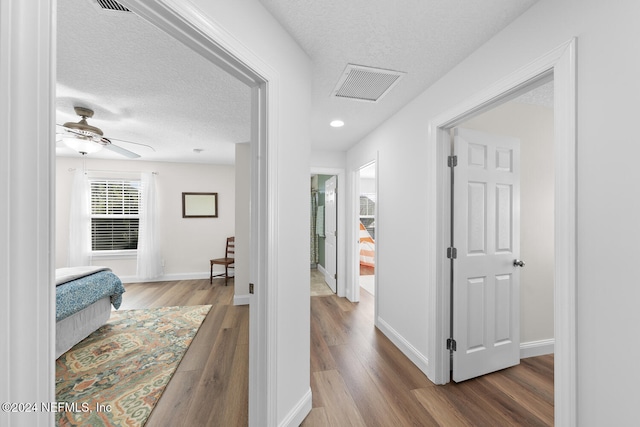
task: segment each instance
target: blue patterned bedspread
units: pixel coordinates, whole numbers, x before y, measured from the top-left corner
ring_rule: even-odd
[[[121,306],[122,296],[125,290],[120,278],[110,271],[100,271],[98,272],[63,284],[56,287],[56,321],[63,319],[85,308],[104,297],[109,296],[113,307],[117,309]]]

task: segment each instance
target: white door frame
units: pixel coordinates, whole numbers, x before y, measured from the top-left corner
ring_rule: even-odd
[[[437,384],[449,382],[450,360],[446,344],[450,331],[449,317],[450,313],[449,274],[446,250],[448,243],[449,206],[448,183],[449,179],[446,158],[449,153],[449,129],[474,116],[518,95],[527,87],[553,74],[554,85],[555,223],[555,303],[554,307],[555,323],[554,330],[555,338],[554,377],[555,425],[577,426],[576,379],[576,194],[576,38],[565,43],[452,109],[433,119],[429,124],[428,146],[430,163],[426,168],[429,173],[428,200],[430,201],[428,215],[430,250],[428,262],[429,310],[430,314],[428,328],[429,339],[428,356],[429,360],[428,377]]]
[[[336,248],[338,256],[337,261],[337,284],[336,282],[337,291],[336,295],[339,297],[345,297],[347,294],[346,265],[345,236],[346,200],[345,196],[346,192],[346,188],[345,170],[340,168],[311,167],[310,172],[312,176],[317,174],[337,176],[337,237]]]
[[[8,202],[0,211],[0,265],[4,282],[10,284],[2,291],[0,307],[4,320],[0,329],[0,337],[5,344],[0,352],[3,386],[0,390],[0,398],[3,402],[54,401],[55,294],[53,290],[55,214],[55,158],[56,0],[32,2],[5,0],[0,5],[0,90],[0,119],[2,139],[0,146],[0,171],[4,185],[0,187],[0,195]],[[249,424],[253,425],[277,425],[277,333],[276,326],[278,269],[277,225],[275,218],[277,199],[277,142],[279,138],[279,74],[218,24],[206,18],[193,5],[172,0],[120,0],[125,6],[219,66],[252,88],[252,170],[256,171],[251,181],[252,214],[251,277],[257,288],[250,305]],[[0,424],[25,425],[53,425],[53,412],[34,414],[0,414]]]

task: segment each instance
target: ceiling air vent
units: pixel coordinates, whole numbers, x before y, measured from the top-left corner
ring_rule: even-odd
[[[364,66],[348,64],[336,86],[332,93],[334,97],[370,102],[377,102],[395,86],[406,73],[402,72]]]
[[[131,12],[131,11],[118,2],[111,0],[96,0],[98,4],[101,8],[105,10],[116,11],[127,12]]]

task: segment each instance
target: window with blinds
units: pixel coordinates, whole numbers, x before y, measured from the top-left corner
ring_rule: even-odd
[[[376,194],[372,193],[360,194],[360,221],[368,231],[371,237],[375,239],[375,214]]]
[[[91,238],[93,251],[111,251],[136,250],[138,241],[140,192],[140,181],[108,179],[96,180],[90,180],[91,196]]]

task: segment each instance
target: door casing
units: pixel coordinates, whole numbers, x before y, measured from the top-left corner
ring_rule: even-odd
[[[555,339],[554,378],[555,420],[556,425],[577,426],[576,323],[576,103],[576,39],[573,38],[462,103],[430,121],[429,126],[428,149],[429,153],[427,197],[431,203],[427,218],[429,234],[428,238],[432,243],[428,257],[429,316],[428,333],[428,377],[437,384],[443,384],[449,381],[450,359],[446,344],[450,331],[449,265],[446,253],[450,223],[450,178],[446,160],[450,152],[450,129],[468,119],[497,105],[515,97],[547,79],[554,78],[554,104],[555,198],[554,216],[555,228],[555,304],[554,308],[555,320],[554,333]]]

